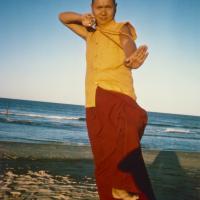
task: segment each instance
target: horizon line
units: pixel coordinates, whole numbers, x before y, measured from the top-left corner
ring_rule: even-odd
[[[56,102],[44,100],[40,100],[24,99],[11,98],[5,97],[0,97],[0,99],[6,99],[24,101],[30,101],[35,102],[48,103],[57,104],[72,105],[77,106],[81,106],[85,107],[85,105],[83,104],[65,103],[63,102]],[[155,111],[146,111],[149,113],[159,113],[163,114],[178,115],[189,116],[200,117],[200,115],[193,114],[173,113],[165,112],[161,111],[163,112]]]

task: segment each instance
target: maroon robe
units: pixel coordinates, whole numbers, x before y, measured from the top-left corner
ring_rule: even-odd
[[[106,90],[98,86],[96,92],[95,102],[96,107],[86,107],[86,118],[88,133],[94,158],[96,182],[100,200],[115,200],[112,196],[112,188],[122,189],[139,195],[139,200],[155,200],[155,198],[150,180],[146,169],[141,150],[140,141],[143,135],[148,119],[147,112],[143,109],[129,96],[118,92]]]

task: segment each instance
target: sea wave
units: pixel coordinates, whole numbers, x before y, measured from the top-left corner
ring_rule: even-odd
[[[0,118],[0,122],[6,123],[17,124],[23,125],[38,126],[54,128],[58,129],[62,129],[77,128],[82,128],[86,125],[85,124],[79,123],[67,123],[51,122],[47,122],[41,121],[43,122],[28,120],[19,120],[7,118]]]
[[[172,138],[174,140],[178,140],[180,139],[188,141],[190,140],[197,141],[199,140],[200,142],[200,140],[199,136],[195,135],[197,136],[193,135],[190,135],[186,137],[182,135],[178,135],[178,134],[175,136],[170,134],[166,135],[161,135],[161,134],[159,135],[151,134],[148,134],[144,135],[144,137],[159,138],[167,138],[165,139],[169,138],[167,139]]]
[[[25,116],[35,118],[44,118],[49,119],[64,120],[76,120],[85,121],[85,117],[76,116],[78,117],[72,116],[64,116],[48,115],[43,114],[27,113],[11,112],[0,111],[0,114],[8,116]]]
[[[190,133],[190,130],[189,129],[177,128],[167,128],[167,130],[166,128],[164,132],[169,133]]]
[[[61,145],[78,146],[90,146],[89,143],[80,142],[70,141],[64,141],[64,142],[58,139],[40,138],[41,139],[36,138],[32,138],[28,137],[26,138],[18,136],[19,137],[14,137],[10,138],[6,136],[1,136],[0,140],[0,144],[2,142],[13,142],[20,143],[33,144],[37,144],[54,145]]]
[[[162,127],[166,127],[166,129],[200,129],[200,126],[188,125],[169,124],[163,123],[148,123],[149,126]]]
[[[163,123],[148,123],[148,125],[152,126],[165,127],[174,127],[174,125],[167,124]]]

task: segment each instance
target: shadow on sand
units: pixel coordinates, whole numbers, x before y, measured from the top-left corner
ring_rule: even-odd
[[[179,159],[176,152],[170,151],[160,151],[150,166],[147,166],[147,170],[149,171],[149,175],[157,198],[159,200],[200,200],[200,176],[199,167],[194,164],[191,159],[186,159],[181,165]],[[190,153],[186,154],[186,158],[190,156]],[[184,163],[184,169],[182,166]]]

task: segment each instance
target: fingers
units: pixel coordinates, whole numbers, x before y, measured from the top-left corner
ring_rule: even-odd
[[[91,14],[90,13],[86,15],[86,19],[91,23],[95,21],[95,17]]]
[[[142,65],[148,56],[149,53],[147,51],[148,47],[145,45],[143,45],[139,47],[138,48],[130,57],[125,60],[125,65],[128,67],[133,68],[137,68]]]
[[[148,56],[148,53],[144,54],[141,58],[134,59],[136,58],[132,58],[129,60],[130,61],[126,63],[126,66],[131,68],[135,68],[135,69],[141,66],[144,62]]]
[[[147,52],[142,53],[144,54],[139,54],[137,60],[139,63],[144,62],[144,61],[147,57],[149,53]]]
[[[137,57],[140,57],[146,53],[148,49],[149,48],[145,45],[141,45],[140,48],[139,46],[135,53],[136,58]]]
[[[145,45],[143,45],[139,47],[138,48],[133,54],[134,55],[131,55],[128,59],[126,59],[127,62],[130,58],[131,57],[133,57],[137,59],[138,58],[144,57],[142,56],[147,53],[147,51],[148,47]]]
[[[85,13],[87,14],[83,14],[82,19],[82,24],[86,27],[91,27],[95,24],[96,20],[93,14],[89,13]]]
[[[94,15],[90,13],[86,13],[82,15],[84,16],[83,17],[87,18],[85,19],[94,18]]]

